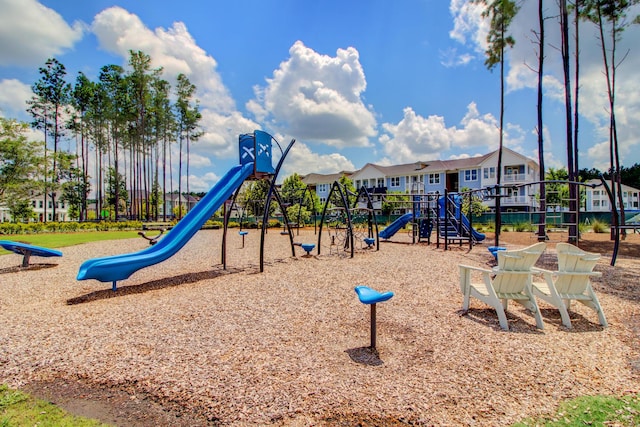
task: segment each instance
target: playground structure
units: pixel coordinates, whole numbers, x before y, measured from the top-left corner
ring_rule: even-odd
[[[484,235],[473,228],[470,218],[465,215],[462,208],[463,196],[459,193],[450,193],[446,191],[443,196],[438,192],[425,194],[421,193],[407,195],[410,201],[399,201],[404,205],[410,204],[411,208],[409,212],[399,217],[379,233],[381,238],[388,240],[401,229],[408,225],[413,244],[425,240],[431,245],[431,237],[434,229],[436,233],[435,241],[438,248],[442,240],[446,251],[451,243],[458,242],[461,246],[465,241],[471,246],[485,239]]]
[[[358,193],[353,193],[337,181],[334,181],[322,211],[318,235],[317,251],[319,256],[323,245],[322,232],[325,225],[327,229],[329,253],[343,254],[347,251],[353,259],[357,242],[362,249],[369,249],[375,246],[376,250],[379,250],[378,226],[372,199],[366,187],[361,187]]]
[[[260,271],[263,271],[264,241],[267,225],[269,206],[274,193],[275,181],[284,160],[295,140],[284,150],[276,167],[272,166],[272,142],[276,140],[266,132],[256,130],[251,134],[242,134],[239,138],[239,150],[240,164],[231,168],[207,194],[161,239],[157,243],[142,251],[87,260],[81,265],[76,280],[94,279],[104,282],[112,282],[112,290],[117,290],[117,281],[129,278],[134,272],[166,260],[179,251],[195,234],[202,226],[225,202],[235,191],[234,200],[244,180],[250,179],[269,179],[270,183],[262,229],[260,252]],[[225,224],[222,245],[222,262],[226,269],[226,240],[228,216],[225,214]],[[295,257],[293,237],[290,232],[291,251]]]
[[[564,209],[557,203],[547,203],[546,197],[550,194],[545,192],[545,198],[541,198],[538,211],[531,212],[531,217],[536,219],[532,224],[536,229],[536,236],[539,241],[549,240],[549,236],[547,232],[549,225],[567,230],[569,243],[578,244],[580,237],[580,191],[575,191],[577,199],[569,200],[569,209]],[[504,197],[503,189],[516,189],[526,186],[533,186],[538,185],[543,187],[549,184],[558,184],[578,187],[603,188],[607,194],[612,211],[611,238],[615,241],[610,266],[615,266],[619,248],[621,231],[626,229],[621,225],[620,216],[614,197],[609,186],[603,176],[600,174],[600,184],[592,184],[575,181],[547,180],[523,184],[493,187],[487,191],[488,197],[496,198],[498,207],[500,198]],[[496,229],[495,246],[499,246],[499,237],[501,226],[500,216],[496,216],[495,229]]]
[[[510,192],[525,186],[545,186],[551,184],[581,186],[593,188],[601,187],[605,190],[612,208],[612,239],[614,243],[611,265],[615,265],[619,248],[621,232],[630,229],[637,230],[639,225],[621,226],[620,215],[611,191],[605,179],[601,176],[599,185],[581,182],[554,180],[546,180],[522,184],[498,185],[461,192],[427,193],[413,191],[409,194],[393,195],[406,198],[400,201],[387,200],[388,203],[397,203],[408,212],[400,216],[379,233],[380,238],[387,240],[408,224],[413,243],[425,240],[431,245],[431,234],[435,229],[437,248],[442,240],[446,251],[450,243],[457,242],[460,246],[466,242],[470,250],[475,244],[484,240],[486,236],[474,229],[472,207],[474,198],[478,201],[495,200],[496,212],[501,210],[500,198],[509,197]],[[557,199],[557,191],[544,192],[545,197],[538,200],[538,209],[527,212],[532,220],[532,225],[536,230],[536,236],[539,241],[549,240],[548,229],[568,231],[568,241],[578,243],[580,236],[579,228],[580,222],[580,192],[576,190],[577,200],[561,200],[568,203],[569,208],[564,207]],[[499,237],[502,226],[501,215],[495,215],[495,242],[491,252],[495,257],[495,251],[500,249]],[[550,195],[556,197],[551,203]],[[466,198],[466,213],[463,206]]]

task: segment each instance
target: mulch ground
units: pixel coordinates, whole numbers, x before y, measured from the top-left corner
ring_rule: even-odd
[[[219,266],[220,231],[199,232],[184,249],[168,261],[133,275],[113,293],[108,284],[74,281],[80,263],[87,258],[134,251],[147,247],[143,239],[95,243],[67,248],[58,264],[36,264],[28,269],[16,269],[18,256],[0,256],[0,381],[26,390],[75,413],[122,426],[276,425],[281,426],[334,425],[508,425],[524,417],[553,412],[560,401],[581,395],[637,393],[640,389],[640,304],[640,235],[630,234],[620,245],[616,267],[609,266],[613,245],[609,235],[584,233],[579,247],[604,255],[597,268],[604,275],[594,283],[611,327],[600,327],[594,314],[578,305],[572,312],[573,330],[562,327],[558,311],[541,304],[545,331],[536,330],[532,315],[516,305],[507,312],[511,331],[501,331],[494,311],[475,300],[468,314],[461,316],[457,265],[461,263],[490,267],[493,262],[485,247],[493,244],[493,235],[476,248],[453,247],[447,252],[425,244],[411,245],[406,233],[381,244],[380,252],[359,248],[354,258],[331,254],[326,246],[322,255],[292,257],[285,236],[268,234],[265,273],[257,271],[258,235],[252,230],[243,249],[237,232],[230,235],[227,271]],[[368,350],[368,309],[357,302],[353,287],[361,283],[397,294],[378,309],[378,353]],[[516,248],[537,242],[532,233],[501,233],[500,245]],[[552,233],[540,266],[553,268],[555,242],[566,241],[566,234]],[[303,231],[296,241],[313,242],[313,230]]]

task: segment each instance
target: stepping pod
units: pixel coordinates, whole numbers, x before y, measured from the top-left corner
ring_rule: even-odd
[[[245,244],[245,236],[249,233],[246,231],[239,231],[239,235],[243,236],[242,237],[242,248],[244,248]]]
[[[377,303],[386,301],[390,299],[394,296],[394,292],[390,292],[381,293],[366,286],[356,286],[354,290],[357,294],[361,303],[368,305],[370,305],[370,339],[371,337],[370,348],[374,351],[376,347],[376,305]]]

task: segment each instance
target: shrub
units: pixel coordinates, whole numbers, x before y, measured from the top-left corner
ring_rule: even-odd
[[[531,223],[527,222],[521,222],[523,223],[519,223],[513,224],[513,227],[514,231],[519,232],[528,232],[533,231],[533,227]]]
[[[610,225],[605,222],[603,222],[599,220],[594,220],[592,223],[592,228],[593,232],[598,233],[603,233],[608,232],[609,226]]]
[[[282,225],[281,221],[280,221],[276,219],[271,219],[269,220],[268,221],[268,225],[267,223],[268,228],[274,228],[281,227]]]

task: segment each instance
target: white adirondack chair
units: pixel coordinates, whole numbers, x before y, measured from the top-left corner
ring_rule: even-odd
[[[563,324],[568,328],[572,327],[568,311],[572,300],[577,301],[593,309],[597,314],[601,325],[606,327],[607,323],[604,313],[592,288],[590,277],[601,276],[601,272],[594,272],[593,269],[600,258],[600,254],[586,252],[575,246],[567,243],[557,243],[556,248],[558,256],[558,271],[551,271],[535,268],[534,270],[541,273],[545,279],[543,282],[533,281],[532,286],[533,294],[559,309]]]
[[[531,289],[532,275],[532,268],[546,248],[544,241],[522,249],[501,251],[497,252],[498,266],[491,270],[467,265],[459,265],[461,290],[463,294],[463,312],[469,311],[470,297],[474,297],[482,301],[496,310],[500,325],[504,330],[508,330],[508,324],[505,311],[508,307],[508,301],[512,300],[523,305],[534,314],[537,327],[542,330],[544,327],[541,315]],[[482,281],[474,281],[473,271],[481,273]]]

